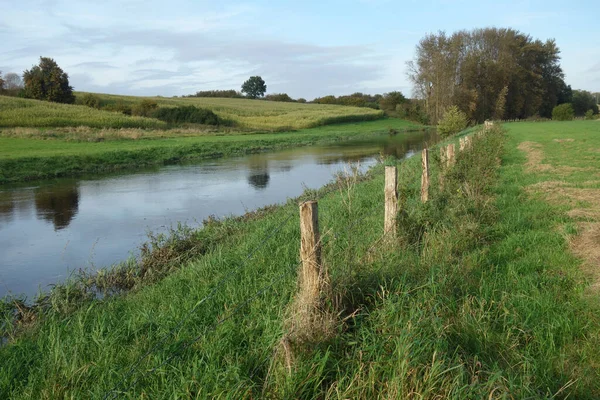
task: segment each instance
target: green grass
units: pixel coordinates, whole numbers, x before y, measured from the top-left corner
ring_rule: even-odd
[[[443,193],[436,188],[438,169],[434,151],[431,201],[424,205],[419,202],[420,160],[415,157],[401,164],[399,177],[402,208],[398,223],[398,243],[382,245],[383,193],[382,166],[373,170],[373,178],[353,186],[350,206],[337,191],[319,200],[319,221],[324,239],[324,261],[331,275],[332,290],[341,300],[343,317],[353,313],[328,340],[299,345],[291,374],[278,367],[276,351],[285,332],[285,321],[295,288],[299,238],[296,204],[292,202],[249,219],[227,220],[216,230],[229,232],[198,259],[188,262],[163,280],[129,294],[105,301],[86,302],[75,314],[49,313],[41,323],[0,350],[0,398],[100,398],[123,379],[134,385],[118,398],[416,398],[423,399],[562,398],[595,399],[600,397],[600,310],[597,299],[584,296],[588,284],[559,227],[570,220],[560,208],[526,195],[523,185],[545,177],[524,172],[525,155],[516,147],[523,140],[537,140],[552,147],[552,137],[569,134],[586,140],[586,149],[600,147],[600,124],[570,123],[507,124],[508,136],[503,148],[497,135],[475,142],[475,151],[458,155],[456,167],[447,174]],[[243,265],[211,299],[201,304],[164,346],[159,346],[130,377],[127,373],[137,358],[161,339],[221,279],[239,266]],[[281,230],[245,264],[245,256],[278,226]],[[161,365],[183,343],[199,338],[168,363]],[[213,324],[250,299],[254,300],[213,329]],[[578,153],[560,150],[564,158],[577,159]],[[277,281],[263,293],[259,289]],[[367,256],[367,248],[379,243]]]
[[[332,142],[386,133],[391,128],[400,130],[409,129],[419,129],[423,127],[403,120],[393,119],[334,125],[283,133],[214,135],[171,137],[152,137],[135,140],[126,139],[89,142],[55,139],[44,140],[31,138],[3,137],[0,133],[0,184],[6,182],[46,178],[87,173],[93,173],[130,168],[138,168],[143,166],[243,154],[311,144]]]
[[[139,104],[143,99],[151,99],[157,102],[160,107],[171,107],[185,105],[192,105],[212,110],[223,120],[231,121],[235,126],[241,129],[280,131],[308,128],[330,124],[373,120],[383,118],[383,113],[373,109],[330,105],[288,103],[241,99],[201,98],[166,98],[158,97],[152,98],[98,94],[103,104],[109,104],[118,102],[129,105]],[[0,127],[72,127],[85,126],[95,128],[126,128],[165,129],[169,126],[158,119],[127,116],[119,112],[112,112],[93,109],[82,105],[65,105],[34,100],[0,96]],[[77,93],[78,97],[85,93]]]

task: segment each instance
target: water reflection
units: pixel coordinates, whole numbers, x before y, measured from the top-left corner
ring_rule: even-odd
[[[248,169],[249,173],[248,180],[249,184],[256,189],[259,190],[265,189],[268,185],[270,178],[268,166],[269,166],[268,159],[263,156],[265,155],[252,155],[248,157]]]
[[[66,228],[77,213],[79,204],[79,189],[77,184],[62,184],[59,186],[38,188],[35,192],[35,199],[36,213],[38,217],[52,223],[56,231]]]

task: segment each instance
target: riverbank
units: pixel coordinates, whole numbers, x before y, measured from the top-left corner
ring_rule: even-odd
[[[420,159],[416,156],[399,165],[401,212],[398,218],[398,240],[391,244],[383,239],[383,167],[374,168],[371,179],[340,178],[334,190],[319,199],[319,219],[323,240],[323,258],[329,272],[332,295],[330,306],[341,318],[325,339],[295,343],[291,370],[280,368],[282,342],[286,338],[291,301],[295,293],[299,237],[297,204],[271,208],[245,220],[227,220],[216,226],[224,241],[213,241],[197,232],[196,245],[210,244],[201,256],[188,259],[160,281],[106,301],[91,300],[75,313],[51,312],[37,325],[1,349],[0,397],[19,398],[105,397],[149,398],[195,397],[270,398],[455,398],[597,398],[600,394],[598,374],[600,318],[592,297],[583,294],[589,285],[580,269],[581,263],[568,249],[568,237],[560,227],[572,221],[562,205],[531,195],[525,186],[545,177],[527,169],[530,161],[518,146],[525,141],[541,142],[541,146],[574,143],[578,146],[543,161],[541,165],[597,168],[590,159],[563,156],[586,149],[585,156],[594,157],[594,149],[600,148],[600,136],[592,125],[572,125],[571,137],[564,137],[566,124],[536,123],[540,130],[533,132],[525,124],[507,125],[508,138],[494,132],[475,142],[472,150],[458,155],[456,166],[445,175],[443,192],[439,190],[437,152],[432,152],[432,190],[428,204],[420,203]],[[543,167],[542,174],[562,173]]]
[[[268,151],[292,147],[331,143],[345,140],[366,138],[376,134],[417,130],[425,129],[425,127],[404,120],[394,119],[385,119],[373,121],[332,125],[289,132],[258,134],[238,134],[190,136],[189,132],[183,137],[164,137],[149,135],[137,139],[112,137],[112,139],[94,142],[81,142],[73,140],[72,137],[53,139],[46,133],[37,138],[7,137],[0,132],[0,184],[12,182],[80,175],[146,167],[152,165],[159,165]]]

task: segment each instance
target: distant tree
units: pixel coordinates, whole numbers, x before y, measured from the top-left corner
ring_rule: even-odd
[[[404,95],[399,91],[392,91],[394,92],[385,93],[379,101],[379,105],[382,110],[387,111],[395,111],[397,106],[397,105],[405,103],[408,101]]]
[[[576,116],[583,116],[588,110],[592,110],[594,114],[598,114],[598,106],[595,98],[590,92],[582,90],[573,90],[572,103],[573,109]]]
[[[508,93],[508,86],[504,86],[504,87],[500,92],[497,99],[493,116],[495,120],[501,120],[504,118],[505,110],[506,100]]]
[[[288,102],[294,102],[295,100],[285,93],[276,93],[274,94],[270,94],[265,96],[265,100],[269,101]]]
[[[593,110],[589,109],[591,110],[588,110],[585,114],[585,119],[588,120],[593,120],[594,118],[594,114]]]
[[[455,134],[463,130],[467,127],[468,123],[467,117],[465,113],[459,110],[458,106],[451,106],[446,111],[437,126],[439,135],[444,138]]]
[[[246,93],[247,97],[254,99],[258,98],[263,96],[267,89],[267,86],[264,80],[259,76],[253,76],[246,80],[243,84],[241,88],[242,93]]]
[[[553,108],[552,114],[552,120],[561,121],[568,121],[574,119],[574,111],[572,105],[569,103],[564,103]]]
[[[2,71],[0,71],[0,93],[2,93],[4,89],[4,81],[2,75]]]
[[[308,101],[304,98],[298,98],[296,101],[299,103],[305,103]]]
[[[195,97],[218,98],[243,98],[243,96],[240,92],[233,90],[211,90],[207,91],[199,91],[195,93],[197,94],[186,96],[187,97]]]
[[[4,84],[3,85],[5,90],[12,91],[17,91],[23,88],[23,82],[21,78],[18,74],[14,73],[7,73],[6,75],[5,73],[3,80],[4,80]]]
[[[53,59],[45,57],[40,57],[40,63],[25,71],[23,75],[25,94],[26,97],[35,99],[61,103],[66,103],[71,104],[75,102],[75,97],[73,93],[73,88],[69,85],[68,74],[61,69]]]

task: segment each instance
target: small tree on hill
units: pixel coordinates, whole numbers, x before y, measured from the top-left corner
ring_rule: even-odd
[[[31,69],[24,72],[23,76],[25,92],[25,96],[29,98],[54,102],[71,104],[75,102],[75,97],[73,93],[73,88],[69,85],[68,76],[57,64],[53,59],[41,56],[39,65],[35,65]]]
[[[249,98],[255,99],[263,96],[267,89],[265,81],[259,76],[252,76],[242,84],[241,91],[246,94]]]
[[[439,133],[441,137],[448,137],[457,133],[463,130],[467,127],[468,123],[467,117],[465,113],[459,110],[458,106],[452,106],[447,109],[443,117],[439,122],[437,127]]]

